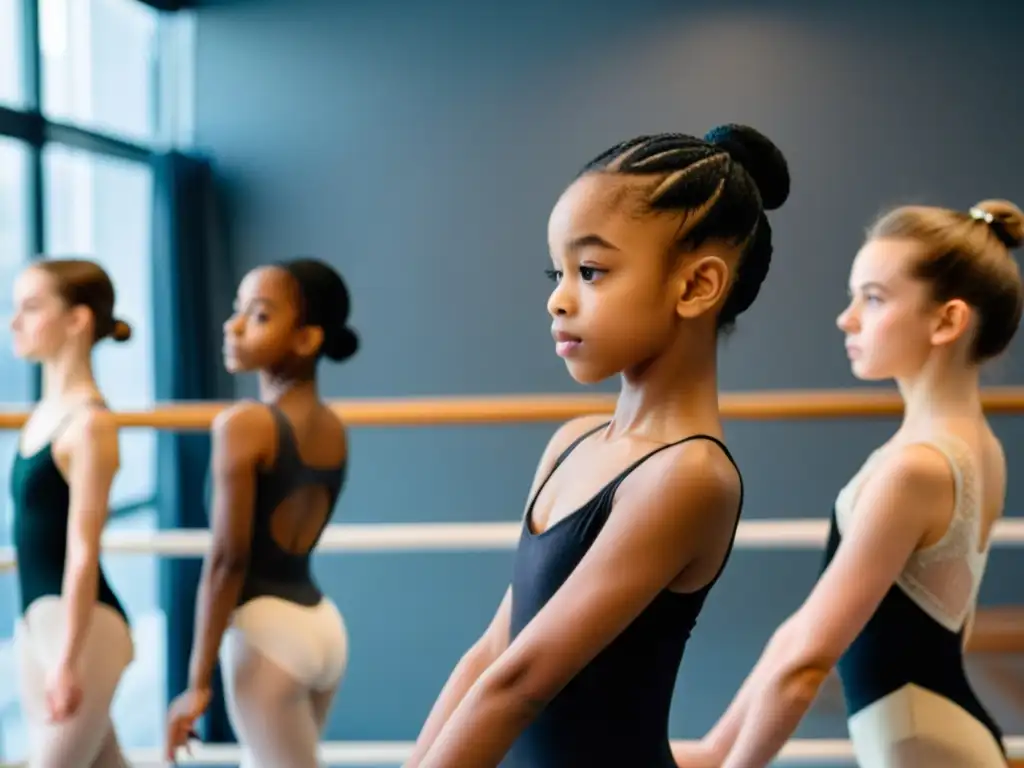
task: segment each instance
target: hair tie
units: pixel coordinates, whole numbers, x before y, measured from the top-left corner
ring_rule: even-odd
[[[969,215],[975,220],[979,220],[991,225],[996,220],[992,213],[977,207],[972,207],[969,212]]]

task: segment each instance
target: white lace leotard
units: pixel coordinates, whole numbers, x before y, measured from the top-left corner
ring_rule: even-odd
[[[914,553],[867,625],[839,662],[838,668],[846,700],[850,735],[860,768],[994,768],[1007,765],[999,728],[977,698],[965,674],[963,659],[963,633],[974,609],[988,557],[988,544],[982,545],[982,516],[980,483],[970,451],[959,437],[942,435],[923,442],[945,455],[955,479],[955,508],[948,529],[939,541]],[[854,514],[857,495],[888,449],[884,448],[873,453],[837,497],[824,565],[831,561]]]

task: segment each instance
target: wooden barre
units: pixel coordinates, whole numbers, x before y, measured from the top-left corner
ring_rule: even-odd
[[[994,606],[986,608],[979,608],[975,617],[973,627],[966,644],[966,652],[973,654],[1024,654],[1024,606]]]
[[[584,415],[612,411],[615,400],[613,395],[545,395],[541,394],[482,397],[450,397],[330,400],[332,407],[351,426],[421,426],[545,422],[561,421]],[[902,402],[895,391],[863,388],[841,390],[786,390],[724,393],[719,400],[723,417],[734,420],[769,420],[842,418],[847,417],[894,417],[902,414]],[[116,415],[122,427],[176,430],[207,430],[217,413],[232,403],[226,401],[162,402],[150,410],[119,410]],[[988,414],[1024,414],[1024,387],[1002,387],[983,390],[983,403]],[[27,413],[21,410],[0,411],[0,429],[19,429],[27,418]]]

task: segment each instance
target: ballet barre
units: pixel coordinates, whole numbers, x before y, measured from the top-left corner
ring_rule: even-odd
[[[613,395],[535,395],[331,400],[330,405],[352,427],[413,427],[556,422],[590,414],[610,413],[616,403]],[[464,552],[513,550],[521,533],[521,521],[481,523],[343,524],[328,526],[319,546],[322,553],[365,552]],[[895,418],[902,414],[902,401],[895,391],[875,387],[839,390],[788,390],[724,393],[719,400],[723,417],[730,420],[804,420],[854,418]],[[103,538],[104,554],[191,558],[204,556],[212,539],[207,529],[150,531],[108,531]],[[828,520],[766,519],[740,522],[735,547],[750,550],[821,550],[828,534]],[[206,430],[229,402],[163,402],[150,409],[114,411],[121,427],[182,431]],[[321,758],[328,766],[401,766],[412,750],[411,742],[351,742],[326,742],[321,745]],[[851,743],[844,739],[792,739],[774,762],[779,766],[854,766]],[[990,415],[1024,415],[1024,387],[999,387],[983,389],[983,406]],[[181,755],[178,765],[235,766],[242,755],[237,745],[196,745],[191,756]],[[1024,519],[1003,518],[993,530],[993,546],[1018,547],[1024,544]],[[161,748],[129,749],[127,756],[133,766],[166,766]],[[27,410],[10,410],[0,410],[0,429],[19,429],[27,419]],[[1004,738],[1013,765],[1024,767],[1024,735]],[[15,566],[13,549],[0,547],[0,573]],[[1016,650],[1019,617],[1011,616],[1005,622]],[[1003,652],[1008,641],[1000,635],[991,649],[978,647],[979,651]],[[0,762],[0,768],[23,768],[21,763]]]
[[[335,524],[326,528],[317,549],[322,555],[349,552],[470,552],[514,549],[522,530],[522,522],[481,523]],[[208,529],[157,531],[107,531],[102,540],[104,554],[135,555],[154,555],[160,557],[201,558],[210,548],[211,535]],[[829,521],[818,519],[804,520],[778,519],[742,521],[738,527],[735,547],[750,550],[789,550],[800,549],[819,550],[825,545]],[[1024,547],[1024,518],[1004,518],[997,523],[992,535],[993,547]],[[13,548],[0,548],[0,571],[12,568],[15,564]]]
[[[561,421],[580,416],[612,412],[615,402],[614,395],[574,395],[539,394],[523,395],[458,397],[428,397],[330,400],[330,405],[350,426],[397,427],[544,422]],[[719,399],[722,416],[730,420],[803,420],[837,418],[898,417],[904,408],[896,391],[879,387],[846,389],[808,390],[784,390],[723,393]],[[121,427],[187,431],[208,429],[216,415],[232,403],[213,401],[164,402],[147,409],[117,409],[114,414]],[[990,387],[982,390],[983,407],[991,415],[1024,414],[1024,387]],[[0,411],[0,429],[19,429],[27,418],[27,411],[9,407]]]
[[[321,760],[328,766],[385,766],[397,768],[407,759],[414,745],[410,742],[326,742],[321,745]],[[855,766],[853,751],[849,741],[842,739],[792,739],[783,749],[773,765],[783,767],[794,766]],[[233,745],[196,745],[191,756],[181,755],[177,765],[237,766],[241,755],[239,747]],[[134,768],[163,768],[167,765],[159,749],[129,750],[126,756]],[[1004,739],[1011,760],[1024,758],[1024,736],[1015,736]],[[25,768],[21,763],[0,763],[0,768]]]

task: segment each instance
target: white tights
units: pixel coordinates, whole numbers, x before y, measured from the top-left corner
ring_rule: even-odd
[[[25,616],[20,619],[15,630],[21,703],[29,734],[29,768],[129,768],[117,739],[110,716],[110,707],[123,673],[133,659],[134,651],[130,630],[120,615],[108,606],[99,603],[94,607],[81,655],[80,668],[83,698],[78,710],[70,719],[59,723],[48,723],[45,686],[48,674],[56,664],[65,638],[66,610],[59,597],[42,597],[31,604]]]
[[[335,606],[326,598],[315,608],[300,606],[276,598],[260,597],[237,609],[221,648],[221,668],[224,679],[228,713],[244,753],[240,768],[317,768],[319,743],[331,705],[347,666],[348,640],[343,621]]]

